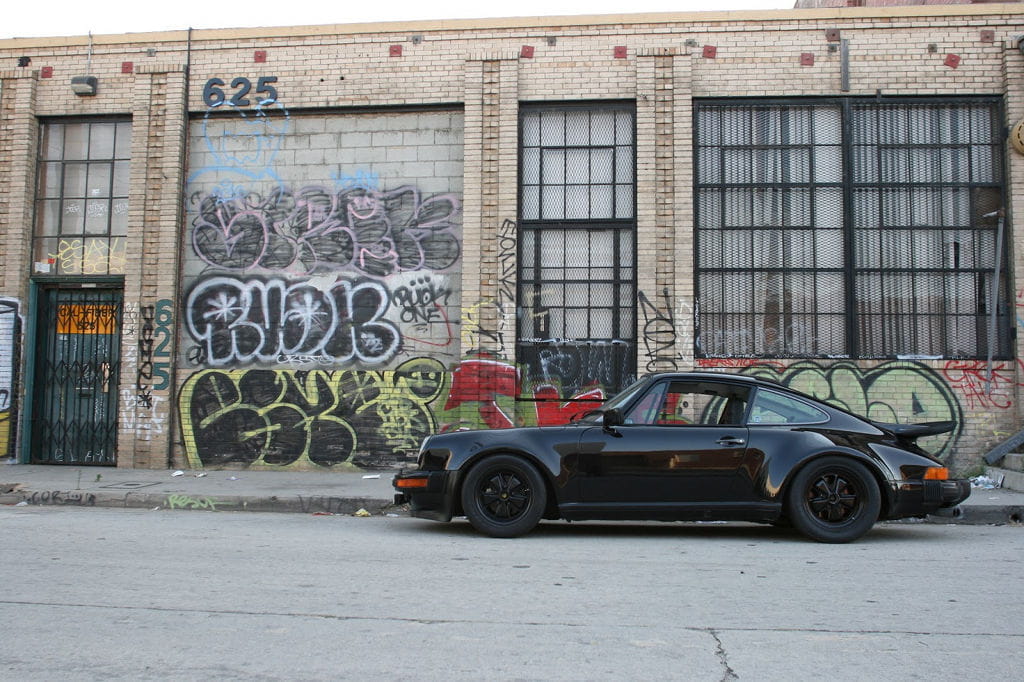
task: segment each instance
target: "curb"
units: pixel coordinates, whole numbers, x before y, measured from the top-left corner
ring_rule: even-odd
[[[377,515],[405,510],[395,506],[393,500],[370,497],[350,497],[317,495],[261,496],[127,492],[121,493],[103,491],[93,492],[78,490],[33,490],[17,485],[0,488],[0,505],[13,506],[62,506],[162,510],[242,511],[257,512],[352,515],[361,510]],[[929,515],[922,520],[916,519],[895,520],[890,523],[919,523],[969,525],[997,525],[1020,524],[1024,521],[1024,505],[962,505],[950,516]]]
[[[0,491],[0,505],[85,507],[141,509],[272,512],[291,513],[352,515],[362,509],[373,515],[380,514],[393,507],[393,501],[378,498],[323,496],[250,496],[228,495],[195,495],[129,492],[123,493],[52,490],[35,490],[21,488],[14,490]]]
[[[926,522],[940,524],[978,525],[1002,525],[1021,524],[1024,519],[1024,505],[980,505],[978,506],[960,506],[958,515],[947,517],[933,515],[926,517]]]

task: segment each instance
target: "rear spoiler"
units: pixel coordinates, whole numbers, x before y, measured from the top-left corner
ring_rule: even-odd
[[[912,440],[917,438],[941,434],[952,431],[956,425],[956,421],[937,421],[939,422],[915,423],[894,423],[872,422],[875,426],[893,433],[898,437]]]

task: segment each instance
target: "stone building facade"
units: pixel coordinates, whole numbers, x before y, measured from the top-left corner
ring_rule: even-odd
[[[443,430],[562,423],[649,371],[700,368],[764,375],[887,422],[956,419],[958,429],[927,444],[959,472],[979,464],[984,451],[1021,429],[1022,350],[1016,333],[1022,262],[1013,229],[1024,159],[1012,143],[1024,113],[1024,10],[999,4],[542,18],[191,31],[0,41],[0,452],[32,463],[325,470],[394,468],[413,460],[422,436]]]

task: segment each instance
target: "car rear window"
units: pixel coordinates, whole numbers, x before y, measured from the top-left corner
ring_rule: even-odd
[[[759,389],[755,397],[749,419],[749,424],[814,424],[828,421],[828,415],[821,410],[798,399],[772,391],[764,389]]]

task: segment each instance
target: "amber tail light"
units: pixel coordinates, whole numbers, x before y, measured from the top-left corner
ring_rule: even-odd
[[[428,479],[424,477],[422,478],[412,478],[400,479],[396,481],[396,488],[426,488],[428,484]]]

